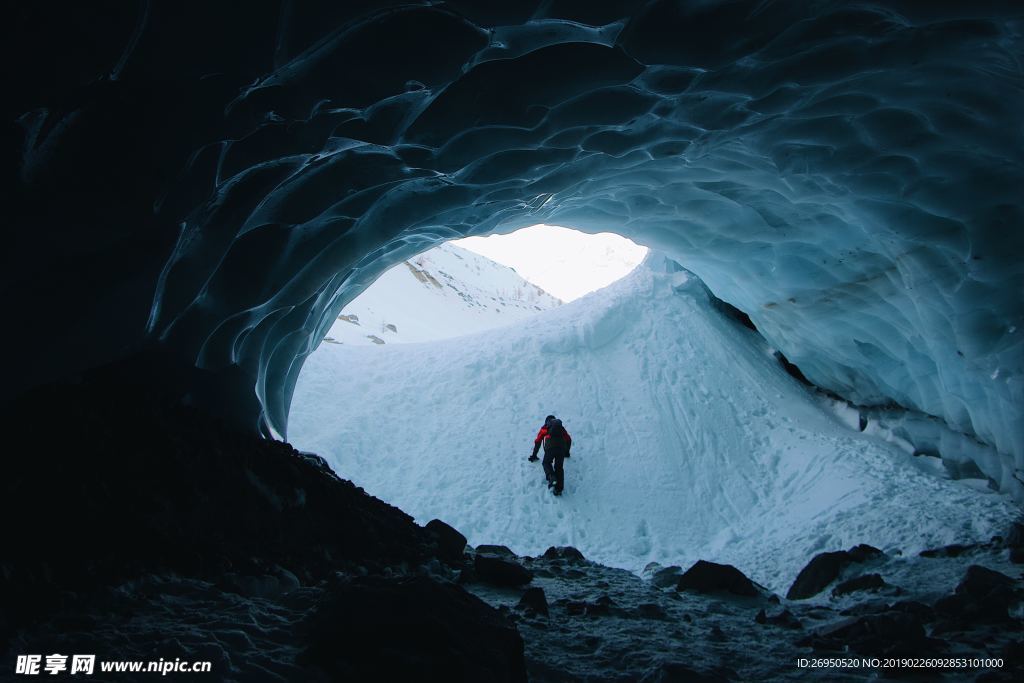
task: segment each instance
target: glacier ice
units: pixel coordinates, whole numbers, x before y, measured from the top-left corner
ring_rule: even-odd
[[[5,144],[13,239],[4,264],[9,319],[16,321],[5,357],[18,359],[3,390],[10,393],[137,353],[154,351],[155,382],[184,381],[191,402],[252,428],[283,435],[297,373],[343,307],[389,266],[450,238],[509,231],[540,221],[620,234],[667,254],[696,274],[722,299],[748,313],[763,335],[818,385],[864,407],[903,406],[996,449],[1000,455],[976,464],[1001,487],[1020,494],[1024,468],[1022,238],[1024,154],[1021,6],[1018,2],[918,3],[896,0],[806,5],[748,0],[691,3],[626,1],[619,3],[318,2],[270,6],[118,6],[97,19],[97,8],[24,8],[10,50],[21,57],[11,83]]]

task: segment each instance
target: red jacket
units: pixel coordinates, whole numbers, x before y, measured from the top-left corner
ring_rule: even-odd
[[[547,437],[548,433],[547,426],[542,426],[537,435],[535,439],[535,446],[540,446],[543,441],[543,439]],[[567,446],[571,448],[572,439],[567,430],[565,430],[565,434],[567,443]],[[563,428],[564,431],[564,425]]]
[[[533,451],[531,457],[536,457],[543,441],[548,435],[548,430],[545,424],[539,431],[535,439]],[[571,448],[572,440],[567,430],[565,430],[563,424],[563,429],[566,439],[566,454],[567,458]]]

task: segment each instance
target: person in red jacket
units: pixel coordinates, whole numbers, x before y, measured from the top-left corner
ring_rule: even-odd
[[[561,495],[564,487],[564,458],[569,457],[572,443],[571,437],[562,424],[561,420],[552,415],[548,415],[543,425],[536,436],[532,453],[528,460],[532,462],[536,461],[539,449],[543,444],[544,450],[544,456],[542,464],[549,487],[555,495]]]

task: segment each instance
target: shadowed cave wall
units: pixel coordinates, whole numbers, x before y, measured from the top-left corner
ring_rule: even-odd
[[[446,239],[548,222],[619,233],[669,255],[702,278],[717,296],[740,309],[812,382],[861,405],[897,405],[931,415],[1001,454],[982,469],[1011,490],[1024,468],[1022,237],[1024,169],[1022,9],[1013,2],[937,3],[587,2],[557,1],[498,3],[256,2],[242,9],[216,3],[14,4],[9,12],[6,62],[12,69],[3,134],[5,203],[13,207],[3,271],[11,375],[4,397],[114,361],[135,357],[152,382],[248,429],[284,435],[291,392],[305,356],[314,349],[341,308],[389,266]]]

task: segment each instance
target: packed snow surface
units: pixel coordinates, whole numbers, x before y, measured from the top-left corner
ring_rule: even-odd
[[[460,336],[506,325],[560,305],[561,301],[520,277],[513,269],[451,244],[445,244],[398,264],[383,275],[355,300],[343,309],[324,339],[329,344],[371,345],[375,344],[430,341]]]
[[[606,286],[628,274],[642,261],[648,250],[626,238],[613,233],[588,234],[568,228],[541,224],[521,229],[509,234],[484,237],[471,237],[455,241],[459,246],[515,269],[523,277],[564,301],[572,301]]]
[[[650,561],[685,565],[700,558],[734,564],[763,584],[782,591],[814,553],[864,543],[902,552],[985,538],[999,532],[1017,508],[1004,496],[947,477],[884,440],[852,429],[780,368],[762,338],[718,312],[699,279],[651,256],[643,265],[613,286],[533,318],[528,326],[506,328],[446,342],[358,348],[325,344],[311,356],[296,388],[290,440],[327,457],[339,473],[425,522],[438,516],[463,531],[471,544],[502,543],[522,554],[538,554],[551,545],[574,545],[595,561],[637,571]],[[548,412],[561,417],[574,439],[573,455],[566,463],[566,492],[554,498],[544,485],[540,463],[527,462],[534,436]]]

